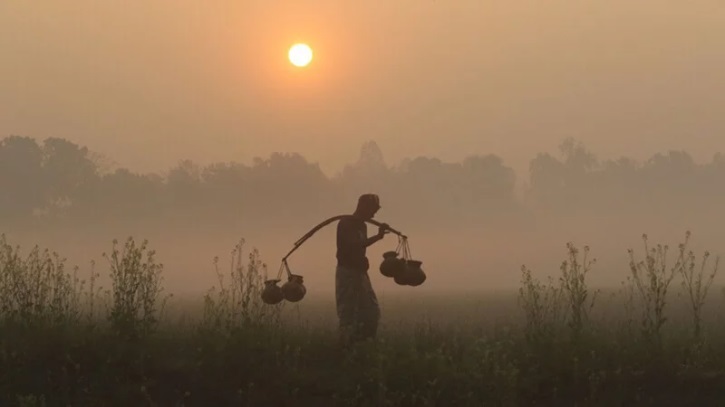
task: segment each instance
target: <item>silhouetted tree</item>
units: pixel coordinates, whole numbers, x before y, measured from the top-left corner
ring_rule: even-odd
[[[32,139],[27,137],[11,136],[0,141],[0,219],[12,219],[17,221],[31,217],[34,211],[44,207],[46,185],[43,168],[43,149]]]
[[[122,167],[110,174],[104,175],[99,183],[93,200],[89,202],[84,212],[98,218],[111,218],[118,221],[138,219],[146,221],[150,219],[162,216],[168,208],[168,202],[164,202],[164,181],[161,176],[153,174],[140,174],[134,173]]]
[[[513,169],[504,165],[502,159],[494,154],[485,156],[471,156],[465,159],[461,166],[462,177],[461,182],[461,188],[467,192],[466,200],[476,207],[494,207],[501,208],[501,205],[515,205],[515,189],[516,177]]]
[[[227,211],[231,211],[235,212],[243,207],[245,203],[252,191],[250,187],[250,181],[252,174],[252,169],[245,165],[238,163],[214,163],[204,168],[201,175],[202,182],[203,194],[206,198],[206,207],[212,214],[216,211],[217,218],[224,218],[223,212]]]
[[[201,170],[198,165],[189,160],[182,160],[174,167],[169,171],[166,177],[166,186],[167,190],[166,199],[168,207],[166,212],[174,212],[168,215],[178,212],[185,214],[189,211],[198,208],[199,203],[203,201],[205,197],[201,194],[202,190],[201,185]]]
[[[342,194],[341,198],[348,201],[363,193],[375,191],[381,195],[386,195],[390,192],[387,187],[393,181],[391,171],[387,166],[382,152],[376,142],[372,141],[368,141],[362,145],[359,156],[357,161],[344,167],[339,177],[334,179]]]
[[[587,200],[587,195],[595,189],[591,182],[593,173],[597,170],[598,162],[595,156],[580,143],[571,138],[567,138],[559,145],[561,160],[546,153],[540,153],[530,162],[529,171],[529,189],[526,193],[527,199],[533,205],[547,209],[557,208],[562,211],[567,211],[590,204]]]
[[[81,201],[89,198],[97,187],[99,179],[98,166],[90,157],[90,151],[85,147],[81,147],[64,139],[54,138],[47,138],[43,146],[43,159],[42,163],[45,195],[44,200],[46,210],[57,217],[61,212],[72,211],[71,206],[76,205],[86,207]]]
[[[297,218],[304,212],[319,214],[318,208],[327,204],[329,197],[329,181],[317,164],[310,163],[299,154],[293,154],[273,153],[268,159],[255,158],[249,178],[249,188],[248,201],[254,210],[261,210],[267,214],[271,214],[279,220]]]
[[[0,216],[4,223],[29,221],[66,220],[80,224],[106,220],[211,223],[234,227],[256,225],[293,227],[292,223],[308,225],[329,215],[352,210],[356,197],[363,193],[374,192],[382,195],[386,218],[405,223],[436,222],[445,227],[474,227],[504,214],[524,217],[557,214],[569,217],[576,212],[606,215],[681,213],[685,210],[694,211],[707,206],[714,209],[725,202],[725,157],[716,153],[710,163],[700,165],[684,150],[658,153],[641,163],[627,157],[600,161],[579,142],[569,138],[560,143],[557,157],[547,153],[538,154],[530,163],[525,208],[521,206],[516,194],[516,175],[499,157],[494,155],[472,155],[459,162],[446,162],[434,157],[413,157],[391,166],[387,163],[379,146],[373,140],[362,144],[358,159],[333,177],[327,177],[318,165],[295,153],[274,153],[266,158],[255,158],[251,164],[215,163],[202,168],[189,160],[181,161],[164,175],[138,174],[123,168],[102,174],[99,163],[89,149],[59,138],[48,138],[41,145],[29,137],[11,136],[0,140]]]

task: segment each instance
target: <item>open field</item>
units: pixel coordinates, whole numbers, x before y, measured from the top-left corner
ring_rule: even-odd
[[[312,295],[298,303],[267,306],[258,299],[264,276],[259,274],[259,256],[238,246],[229,269],[219,266],[220,282],[200,298],[171,298],[163,289],[162,272],[151,249],[129,239],[110,252],[104,270],[113,284],[105,289],[94,285],[97,278],[82,280],[51,254],[2,242],[1,267],[0,405],[39,406],[131,405],[178,406],[225,405],[262,406],[364,406],[597,405],[722,405],[725,401],[725,297],[720,286],[708,284],[716,266],[713,258],[701,268],[703,258],[673,251],[668,258],[658,256],[656,247],[648,256],[635,252],[633,277],[619,288],[603,290],[588,287],[585,251],[572,248],[557,280],[543,280],[523,268],[521,291],[450,293],[417,294],[414,290],[380,296],[383,318],[378,340],[345,353],[337,348],[333,298]],[[692,292],[681,285],[692,270]]]

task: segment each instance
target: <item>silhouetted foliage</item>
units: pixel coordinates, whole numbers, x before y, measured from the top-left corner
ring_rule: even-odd
[[[449,225],[472,225],[506,214],[528,212],[553,214],[594,213],[636,213],[643,210],[656,211],[691,209],[697,206],[721,205],[725,196],[722,180],[725,175],[725,158],[717,153],[710,163],[699,164],[684,150],[658,153],[641,163],[626,157],[602,161],[575,139],[565,139],[559,147],[559,154],[540,153],[530,162],[528,178],[522,197],[518,195],[516,173],[497,155],[470,155],[460,162],[446,162],[434,157],[411,157],[393,165],[387,163],[379,146],[373,141],[363,144],[359,158],[334,176],[326,176],[318,165],[295,153],[275,153],[266,158],[255,158],[252,163],[228,162],[202,166],[184,159],[164,174],[139,174],[123,167],[104,174],[89,149],[62,139],[48,138],[41,144],[28,137],[10,136],[0,140],[0,218],[6,222],[49,221],[157,220],[188,219],[225,224],[243,218],[250,222],[311,222],[325,215],[350,211],[358,194],[374,191],[382,196],[386,212],[403,222],[424,218],[430,223],[438,219]]]
[[[711,163],[697,164],[686,151],[673,151],[655,154],[640,164],[631,158],[623,157],[612,160],[600,161],[580,144],[568,139],[560,147],[561,157],[557,158],[545,153],[540,154],[530,162],[530,183],[526,191],[526,200],[530,208],[563,214],[574,212],[636,214],[657,211],[675,214],[682,210],[722,205],[725,192],[721,181],[725,175],[725,165],[721,155],[716,154]]]
[[[2,192],[0,196],[0,218],[7,220],[15,218],[25,218],[30,216],[34,209],[44,206],[46,199],[44,188],[43,157],[42,148],[33,140],[27,137],[11,136],[0,141],[0,188]]]

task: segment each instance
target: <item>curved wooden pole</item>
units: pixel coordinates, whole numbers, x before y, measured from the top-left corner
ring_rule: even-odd
[[[317,225],[308,232],[294,243],[294,247],[283,257],[282,262],[286,264],[286,259],[304,243],[308,239],[319,230],[325,226],[335,221],[340,220],[346,218],[351,218],[355,215],[337,215],[326,220]],[[393,233],[407,240],[407,236],[396,230],[388,226],[388,230]],[[365,221],[376,226],[380,227],[382,223],[372,219],[365,220]]]

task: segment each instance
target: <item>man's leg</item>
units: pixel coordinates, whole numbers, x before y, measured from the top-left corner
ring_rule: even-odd
[[[377,330],[380,317],[380,311],[379,304],[368,274],[364,273],[362,276],[361,299],[360,307],[361,311],[361,319],[362,327],[361,334],[364,339],[376,338]]]
[[[336,304],[339,321],[340,340],[343,347],[346,347],[359,339],[359,329],[361,289],[361,272],[343,267],[337,267],[336,272]]]

